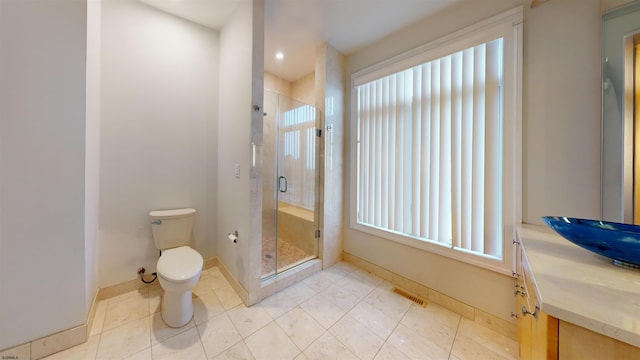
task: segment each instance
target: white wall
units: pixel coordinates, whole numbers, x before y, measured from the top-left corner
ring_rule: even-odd
[[[97,292],[98,286],[98,235],[99,201],[100,151],[100,40],[101,1],[87,1],[87,31],[86,92],[85,175],[85,278],[86,296],[85,300],[88,312]]]
[[[85,73],[87,9],[84,0],[68,0],[52,2],[48,0],[1,0],[0,5],[0,296],[0,350],[82,324],[86,319],[84,218],[85,214]]]
[[[252,8],[250,2],[243,2],[221,30],[220,37],[220,77],[218,161],[218,228],[214,235],[217,240],[217,254],[219,259],[232,273],[245,289],[249,288],[249,270],[250,188],[250,145],[252,106]],[[228,240],[226,234],[239,231],[239,239],[236,244]],[[235,169],[236,163],[240,169],[240,178],[235,178]]]
[[[206,258],[215,257],[216,202],[219,36],[218,32],[168,14],[133,0],[103,1],[102,7],[101,112],[99,264],[99,286],[103,287],[136,278],[138,266],[144,266],[149,273],[155,270],[158,252],[153,243],[148,212],[152,210],[191,207],[197,209],[192,246]]]
[[[524,222],[541,224],[540,216],[550,214],[592,218],[600,217],[600,75],[599,46],[600,2],[596,0],[552,0],[530,10],[529,1],[495,0],[466,2],[417,23],[349,56],[347,60],[347,73],[349,77],[355,72],[520,4],[525,5],[524,42],[523,151],[523,187],[522,208]],[[346,228],[344,250],[462,301],[508,320],[513,306],[512,279],[489,271],[372,236]]]
[[[601,90],[600,53],[600,9],[598,0],[555,0],[528,12],[525,20],[524,107],[523,132],[524,141],[523,178],[523,222],[541,224],[541,215],[558,215],[591,218],[600,218],[600,155],[601,113],[600,94]]]

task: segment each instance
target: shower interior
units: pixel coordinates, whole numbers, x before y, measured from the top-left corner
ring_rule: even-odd
[[[319,128],[320,112],[317,108],[292,99],[277,93],[265,90],[264,96],[263,156],[262,261],[262,277],[266,278],[277,274],[318,257],[319,227],[318,212],[319,170],[319,137],[317,132]]]

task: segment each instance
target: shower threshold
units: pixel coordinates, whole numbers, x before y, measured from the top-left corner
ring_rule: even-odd
[[[263,274],[262,279],[263,280],[265,280],[270,278],[276,275],[292,269],[300,265],[312,260],[317,259],[317,256],[308,256],[306,257],[294,262],[278,268],[277,271],[272,271],[266,274]]]

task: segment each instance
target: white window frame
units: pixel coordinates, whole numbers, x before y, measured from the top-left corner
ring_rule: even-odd
[[[350,157],[351,161],[350,188],[350,205],[349,224],[352,229],[409,246],[458,260],[511,276],[515,270],[513,247],[512,242],[515,237],[515,226],[522,222],[521,208],[522,108],[523,7],[520,6],[482,21],[353,74],[351,80],[351,118]],[[504,101],[503,138],[503,180],[502,203],[503,234],[502,259],[491,258],[401,234],[358,223],[356,211],[357,207],[357,173],[354,169],[357,163],[357,86],[492,40],[499,37],[504,38],[504,61],[503,96]]]

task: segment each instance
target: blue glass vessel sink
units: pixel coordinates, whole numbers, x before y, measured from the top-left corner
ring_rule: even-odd
[[[606,257],[612,259],[616,265],[638,269],[640,268],[640,226],[635,225],[595,220],[550,216],[541,217],[545,223],[555,231],[569,241],[585,249]]]

